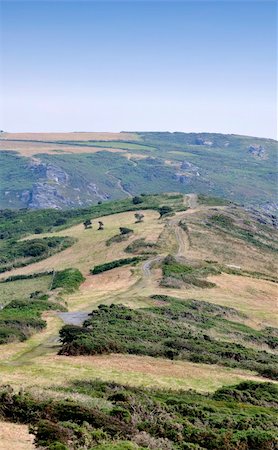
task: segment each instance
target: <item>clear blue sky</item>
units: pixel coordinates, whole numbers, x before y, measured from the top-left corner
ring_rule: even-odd
[[[206,131],[242,134],[276,138],[276,108],[276,2],[272,1],[145,1],[16,1],[1,1],[1,90],[2,104],[0,128],[9,131],[110,131],[133,130]]]

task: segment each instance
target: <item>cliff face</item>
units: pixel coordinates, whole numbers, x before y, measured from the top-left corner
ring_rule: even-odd
[[[83,189],[81,194],[81,189],[73,186],[73,181],[68,173],[59,166],[49,163],[44,163],[36,159],[32,159],[29,165],[30,171],[34,173],[38,181],[32,185],[32,189],[22,192],[21,199],[29,208],[38,209],[50,208],[59,209],[68,208],[78,206],[84,206],[100,200],[104,200],[109,198],[109,195],[99,190],[96,184],[92,183],[88,183]]]

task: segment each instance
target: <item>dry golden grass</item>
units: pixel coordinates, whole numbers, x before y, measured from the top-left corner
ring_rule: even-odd
[[[28,425],[23,425],[7,422],[0,421],[0,450],[31,450],[35,449],[35,445],[33,443],[34,437],[28,433]]]
[[[87,380],[99,378],[105,381],[112,381],[133,386],[144,386],[176,389],[195,389],[200,392],[214,391],[221,386],[236,383],[246,379],[260,381],[266,380],[247,370],[232,369],[219,366],[199,364],[183,361],[170,361],[166,359],[132,355],[113,354],[105,356],[74,357],[58,356],[49,348],[48,352],[41,356],[34,356],[31,360],[16,366],[2,365],[1,370],[2,384],[8,383],[18,388],[27,388],[37,386],[44,387],[65,386],[75,380]]]
[[[84,275],[88,275],[90,269],[95,265],[116,259],[127,257],[124,249],[128,244],[134,240],[142,237],[148,240],[156,241],[164,226],[162,222],[158,221],[158,213],[150,210],[143,211],[145,217],[145,222],[135,225],[134,212],[129,212],[102,217],[94,220],[92,229],[84,230],[83,224],[76,225],[65,230],[55,233],[56,236],[71,236],[79,239],[73,246],[63,251],[37,263],[10,271],[8,275],[24,274],[28,274],[54,269],[63,269],[73,267],[79,268]],[[134,230],[134,234],[126,241],[107,247],[105,244],[106,240],[119,233],[119,226],[131,228]],[[103,221],[105,229],[102,231],[96,231],[98,219]],[[52,236],[55,234],[42,234],[39,237]],[[31,239],[37,235],[27,237]]]
[[[5,141],[0,141],[0,151],[5,151],[9,150],[18,152],[23,156],[30,157],[34,155],[45,154],[55,154],[68,153],[72,154],[77,153],[77,154],[84,153],[94,153],[102,151],[105,151],[113,153],[122,153],[125,155],[126,151],[121,149],[109,148],[109,142],[106,147],[97,147],[80,145],[58,144],[53,143],[33,142],[27,142]]]
[[[125,140],[136,141],[140,140],[140,136],[135,133],[129,133],[121,132],[123,133],[100,132],[70,132],[66,133],[61,133],[1,133],[1,140],[6,139],[14,140],[13,139],[25,140],[48,141],[80,141],[97,140],[104,141]]]
[[[208,289],[193,288],[189,289],[178,289],[164,288],[160,287],[156,284],[153,285],[153,293],[161,293],[174,296],[185,300],[192,298],[198,299],[225,306],[235,308],[248,316],[250,325],[256,327],[273,326],[277,326],[277,284],[268,281],[252,278],[234,275],[224,274],[207,277],[208,281],[214,282],[218,286]]]
[[[185,216],[192,244],[188,252],[188,257],[193,259],[210,260],[216,261],[222,264],[233,265],[238,266],[245,270],[261,272],[273,275],[278,272],[278,266],[271,252],[254,246],[242,239],[234,237],[229,234],[215,228],[204,227],[203,223],[209,215],[215,213],[208,207],[202,207],[187,211]],[[221,215],[228,207],[216,207]],[[244,217],[241,210],[240,214]]]

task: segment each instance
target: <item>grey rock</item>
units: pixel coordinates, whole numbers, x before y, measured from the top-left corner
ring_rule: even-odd
[[[251,144],[248,148],[249,153],[251,153],[254,157],[261,158],[265,157],[266,155],[266,151],[264,147],[260,145],[254,144],[252,146]]]

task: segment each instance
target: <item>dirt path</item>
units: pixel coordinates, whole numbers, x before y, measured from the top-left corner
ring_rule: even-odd
[[[109,170],[105,172],[105,174],[117,181],[117,186],[121,192],[122,192],[130,198],[132,198],[133,197],[131,193],[125,189],[122,183],[122,180],[111,173],[111,171],[112,169]]]
[[[190,194],[185,195],[185,202],[187,199],[187,204],[189,207],[189,208],[193,209],[197,208],[198,204],[198,198],[197,194],[192,193]]]
[[[60,313],[57,313],[58,317],[62,319],[64,323],[64,324],[73,325],[82,325],[85,320],[89,317],[89,314],[85,312],[64,312]]]
[[[163,257],[161,256],[157,256],[155,257],[150,259],[143,263],[142,269],[144,277],[150,277],[151,275],[151,271],[152,267],[156,262],[160,262],[161,261]]]

